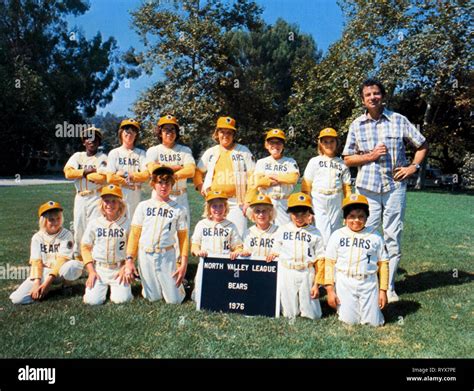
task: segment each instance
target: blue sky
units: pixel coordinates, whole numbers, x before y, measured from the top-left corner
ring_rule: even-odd
[[[343,25],[342,13],[335,0],[256,0],[256,2],[264,8],[263,19],[268,23],[272,24],[280,17],[288,22],[297,24],[302,32],[312,35],[319,49],[326,53],[329,46],[340,38]],[[72,31],[74,25],[83,31],[88,39],[100,31],[104,39],[114,35],[121,52],[133,46],[139,51],[144,48],[132,27],[130,11],[138,8],[142,2],[141,0],[90,0],[90,10],[77,18],[73,17],[68,19]],[[104,108],[99,108],[98,113],[104,113],[108,111],[116,114],[129,116],[133,115],[130,109],[133,103],[138,97],[140,92],[144,90],[160,77],[158,73],[151,77],[145,76],[129,81],[129,88],[122,82],[118,90],[114,94],[113,101]]]

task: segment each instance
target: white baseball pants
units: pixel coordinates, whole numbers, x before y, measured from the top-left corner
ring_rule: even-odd
[[[139,250],[138,262],[140,275],[142,286],[142,293],[143,297],[150,301],[157,301],[163,298],[167,303],[174,304],[179,304],[185,299],[185,291],[183,285],[176,287],[176,280],[171,276],[176,270],[176,253],[174,248],[162,253],[147,253],[142,249]]]
[[[340,321],[350,324],[368,324],[374,326],[380,326],[384,324],[384,318],[379,306],[378,300],[379,296],[379,288],[377,274],[368,275],[365,279],[357,279],[352,277],[348,277],[345,273],[336,272],[337,279],[335,285],[335,290],[341,304],[337,308]]]
[[[34,286],[34,281],[28,277],[9,297],[13,304],[30,304],[36,301],[31,298],[31,291]],[[64,263],[62,267],[60,268],[58,276],[52,284],[58,284],[62,282],[66,279],[70,281],[72,280],[73,276],[77,276],[76,279],[80,277],[81,273],[77,273],[78,268],[82,268],[83,267],[81,262],[73,260],[71,260]],[[51,268],[44,267],[41,282],[42,284],[48,276],[52,270]]]
[[[73,221],[74,229],[74,246],[73,251],[75,259],[76,257],[81,255],[80,244],[88,223],[93,219],[100,217],[99,202],[100,195],[96,194],[81,196],[80,194],[76,194],[74,202]]]
[[[282,312],[283,316],[290,318],[294,318],[298,315],[312,319],[319,319],[322,315],[320,304],[318,299],[311,299],[311,289],[314,279],[314,268],[299,270],[289,269],[281,265],[278,270],[278,275],[280,286],[280,296]]]
[[[326,246],[332,233],[343,226],[342,201],[342,192],[337,192],[339,193],[329,195],[317,193],[312,195],[313,210],[315,214],[314,218],[316,227],[321,233],[323,240],[324,248]]]
[[[95,305],[99,305],[105,302],[108,289],[110,286],[110,299],[113,303],[120,304],[131,301],[133,298],[130,285],[125,283],[120,284],[118,279],[116,278],[118,274],[119,269],[110,269],[102,267],[98,264],[95,264],[96,271],[100,278],[96,280],[93,288],[86,287],[85,295],[83,297],[84,304]]]

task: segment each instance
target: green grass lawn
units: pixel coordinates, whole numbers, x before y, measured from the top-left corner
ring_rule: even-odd
[[[13,358],[235,358],[474,358],[473,309],[474,205],[472,196],[443,193],[409,192],[403,246],[403,255],[397,286],[402,301],[389,305],[384,314],[387,322],[385,327],[347,326],[339,322],[322,298],[323,319],[315,321],[299,318],[293,321],[260,317],[248,318],[240,315],[197,312],[193,303],[188,300],[182,305],[168,305],[164,303],[150,303],[141,298],[139,285],[133,287],[135,297],[132,303],[121,305],[106,304],[97,308],[83,305],[84,279],[65,290],[53,290],[46,301],[26,306],[13,306],[8,297],[21,280],[0,279],[0,338],[2,342],[0,357]],[[72,227],[73,185],[46,185],[38,186],[0,188],[0,267],[27,265],[31,237],[37,229],[37,207],[50,198],[61,202],[65,208],[65,227]],[[193,228],[202,212],[203,201],[190,186]],[[193,280],[197,260],[192,258],[187,278]]]

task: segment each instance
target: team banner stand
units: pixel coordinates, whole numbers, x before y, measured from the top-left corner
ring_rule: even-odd
[[[278,278],[278,262],[265,262],[265,257],[240,257],[233,261],[227,256],[209,254],[206,258],[200,258],[201,284],[196,305],[198,311],[202,309],[217,312],[238,313],[250,316],[256,316],[279,317],[280,309],[280,300]]]

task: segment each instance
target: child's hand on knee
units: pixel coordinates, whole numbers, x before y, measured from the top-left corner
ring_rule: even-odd
[[[311,296],[312,299],[316,299],[319,298],[319,285],[315,283],[312,287],[310,292]]]

